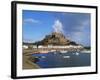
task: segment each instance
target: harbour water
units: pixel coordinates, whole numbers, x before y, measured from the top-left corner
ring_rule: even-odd
[[[41,67],[39,68],[51,68],[66,67],[77,67],[86,66],[90,66],[91,64],[91,54],[90,53],[86,53],[72,52],[63,53],[57,52],[51,52],[47,53],[43,53],[45,54],[41,53],[43,54],[39,53],[33,54],[32,56],[38,57],[39,61],[35,63]]]

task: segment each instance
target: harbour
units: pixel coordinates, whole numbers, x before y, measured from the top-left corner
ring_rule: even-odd
[[[38,57],[39,61],[38,61],[35,63],[41,67],[39,68],[52,68],[67,67],[77,67],[86,66],[90,66],[91,65],[90,60],[91,60],[90,57],[91,54],[83,53],[77,53],[79,52],[75,53],[77,52],[71,53],[72,52],[64,53],[65,54],[58,52],[56,52],[56,54],[53,52],[49,52],[51,53],[43,54],[32,54],[32,56]]]

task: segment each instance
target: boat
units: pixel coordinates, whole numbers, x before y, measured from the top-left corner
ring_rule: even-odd
[[[78,51],[77,53],[76,51],[76,55],[79,55]]]
[[[60,51],[60,53],[67,53],[69,51]]]
[[[56,50],[50,50],[50,52],[56,52]]]
[[[63,58],[70,58],[70,56],[63,56]]]
[[[45,56],[41,56],[41,58],[47,58]]]

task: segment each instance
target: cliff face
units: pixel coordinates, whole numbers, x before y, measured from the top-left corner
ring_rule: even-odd
[[[44,39],[41,41],[35,43],[35,44],[48,45],[79,45],[75,43],[76,42],[71,41],[65,37],[62,33],[54,32],[49,35],[46,35]]]

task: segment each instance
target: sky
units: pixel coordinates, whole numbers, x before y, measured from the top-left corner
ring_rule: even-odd
[[[71,40],[77,42],[75,43],[81,44],[85,46],[89,46],[91,45],[90,40],[91,42],[90,38],[91,40],[91,33],[90,35],[91,31],[90,32],[91,28],[90,22],[91,18],[91,17],[90,13],[83,13],[67,12],[59,12],[43,11],[37,11],[27,10],[23,10],[22,17],[23,26],[22,27],[23,42],[34,42],[42,40],[46,35],[48,35],[53,32],[59,32],[63,33],[66,37],[67,38]]]

